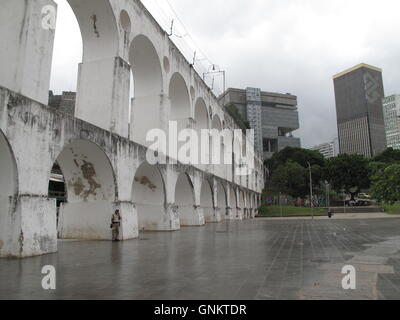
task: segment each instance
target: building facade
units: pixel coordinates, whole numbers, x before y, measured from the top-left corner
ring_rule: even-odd
[[[325,143],[312,147],[311,150],[320,152],[326,159],[332,158],[338,156],[339,152],[339,141],[338,139],[334,139],[333,141],[326,143]]]
[[[67,114],[73,116],[75,115],[76,93],[77,92],[65,92],[65,91],[60,95],[54,95],[52,90],[49,93],[49,106],[53,108],[57,111],[59,111]]]
[[[280,151],[286,147],[301,147],[301,143],[300,139],[293,136],[293,131],[300,129],[297,102],[297,97],[293,95],[267,92],[262,91],[257,88],[238,89],[230,88],[219,98],[220,103],[225,106],[230,105],[235,105],[240,115],[249,122],[251,128],[255,130],[255,147],[258,151],[263,153],[265,159],[271,158],[273,154]]]
[[[338,74],[333,77],[335,92],[340,153],[351,154],[360,154],[370,158],[382,152],[386,149],[386,139],[382,100],[384,97],[384,90],[381,69],[365,64],[360,64],[356,66]]]
[[[387,147],[400,150],[400,95],[393,95],[383,99],[383,105],[385,125],[387,143]]]

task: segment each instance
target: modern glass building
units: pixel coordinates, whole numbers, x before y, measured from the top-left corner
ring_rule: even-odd
[[[386,149],[386,139],[382,100],[384,97],[384,89],[381,69],[365,64],[360,64],[356,66],[338,74],[333,77],[335,92],[337,115],[340,153],[355,154],[360,154],[370,158],[382,152]]]
[[[242,118],[248,121],[251,128],[255,130],[255,147],[258,151],[263,153],[265,159],[271,158],[273,154],[287,147],[301,147],[301,143],[300,139],[293,136],[293,131],[300,129],[297,102],[297,97],[290,94],[285,94],[266,92],[256,88],[237,89],[231,88],[219,97],[219,101],[222,106],[235,105]]]
[[[394,149],[400,149],[400,95],[393,95],[383,99],[383,106],[385,125],[387,143],[387,147],[390,147]]]

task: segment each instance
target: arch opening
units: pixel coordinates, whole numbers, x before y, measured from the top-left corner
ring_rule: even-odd
[[[175,203],[178,207],[180,222],[181,227],[196,226],[203,224],[199,219],[198,213],[195,207],[195,200],[194,189],[193,184],[189,176],[185,173],[181,173],[178,178],[175,188]]]
[[[227,219],[228,212],[227,207],[227,198],[225,189],[223,186],[220,182],[218,182],[217,187],[217,193],[218,207],[220,211],[221,218],[224,220]]]
[[[117,188],[115,182],[115,177],[113,169],[109,159],[102,149],[98,145],[86,140],[76,140],[64,147],[54,163],[49,179],[49,197],[57,199],[58,209],[58,232],[59,238],[66,239],[101,240],[111,240],[111,235],[110,224],[117,196]]]
[[[240,210],[240,215],[239,215],[242,220],[244,218],[245,210],[245,198],[244,193],[243,191],[239,191],[239,206],[238,206]]]
[[[130,47],[129,60],[132,68],[131,79],[131,108],[130,112],[131,132],[131,136],[133,140],[143,145],[147,145],[146,138],[147,132],[152,129],[161,128],[161,119],[162,117],[160,103],[161,103],[162,85],[163,79],[160,59],[154,46],[150,40],[145,35],[138,35],[133,40]]]
[[[197,131],[199,131],[203,129],[208,129],[209,127],[209,123],[208,118],[209,120],[208,114],[207,107],[203,99],[199,98],[196,103],[195,106],[195,127]]]
[[[245,219],[249,219],[250,217],[251,202],[250,201],[250,194],[246,192],[245,195],[245,211],[244,213]]]
[[[238,218],[238,212],[237,207],[238,209],[237,195],[234,189],[232,188],[230,188],[230,200],[231,216],[235,218]]]
[[[7,139],[0,129],[0,257],[10,253],[13,245],[12,241],[14,225],[12,214],[13,207],[12,203],[17,193],[17,171],[16,162],[10,146]]]
[[[226,167],[225,164],[225,151],[224,140],[222,135],[218,135],[217,137],[212,137],[211,145],[212,149],[211,155],[214,166],[214,173],[218,176],[224,178],[224,171]],[[222,123],[218,115],[214,115],[212,122],[212,130],[217,130],[220,134],[222,130]]]
[[[183,122],[185,125],[191,115],[190,108],[190,98],[187,86],[185,81],[183,77],[178,73],[174,73],[170,81],[169,90],[169,94],[171,105],[170,120],[176,120],[179,122]],[[179,124],[178,127],[179,130]]]
[[[59,222],[60,208],[67,200],[67,193],[64,176],[60,166],[56,160],[52,168],[51,172],[48,189],[48,194],[50,199],[56,199],[56,220],[57,228],[58,230]]]
[[[115,15],[110,1],[106,0],[58,0],[58,11],[66,14],[58,14],[55,43],[53,58],[51,87],[55,94],[50,96],[49,105],[55,109],[64,112],[102,128],[116,133],[124,137],[128,137],[129,88],[129,71],[126,63],[122,61],[119,52],[119,41],[127,33],[123,28],[129,28],[126,16],[120,24],[120,14]],[[65,91],[68,97],[63,96]]]
[[[158,168],[145,162],[137,169],[133,184],[133,194],[132,198],[137,210],[139,231],[157,231],[164,230],[165,220],[165,187],[163,178]]]
[[[82,61],[83,53],[83,45],[84,41],[80,26],[78,22],[78,18],[72,7],[77,4],[67,0],[56,0],[57,6],[57,17],[52,60],[50,83],[50,88],[48,105],[55,110],[75,117],[75,111],[78,86],[78,73],[79,65]],[[68,48],[68,54],[66,54],[66,48]]]
[[[197,134],[198,138],[198,153],[199,159],[198,163],[199,163],[198,167],[203,170],[205,170],[206,165],[210,163],[210,149],[209,140],[203,141],[202,130],[209,130],[209,120],[207,106],[202,98],[198,98],[195,105],[195,124],[194,128]],[[207,134],[205,139],[209,139],[209,134]]]
[[[200,203],[204,213],[205,222],[214,222],[214,206],[213,195],[213,191],[209,182],[210,181],[204,180],[202,184],[201,191],[201,201]]]

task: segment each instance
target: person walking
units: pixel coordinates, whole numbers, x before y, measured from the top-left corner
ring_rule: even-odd
[[[121,221],[120,211],[118,210],[116,210],[112,216],[111,220],[112,238],[113,241],[119,241],[119,232]]]

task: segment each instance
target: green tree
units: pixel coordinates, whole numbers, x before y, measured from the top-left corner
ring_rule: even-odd
[[[322,168],[325,166],[325,159],[322,154],[316,151],[299,148],[286,147],[286,148],[277,153],[274,154],[272,158],[266,161],[266,165],[268,169],[272,172],[281,165],[285,164],[289,161],[295,162],[304,168],[308,168],[308,162],[312,166],[316,165]]]
[[[400,163],[396,163],[391,165],[380,171],[372,177],[372,185],[370,191],[373,197],[380,201],[388,202],[392,204],[400,200]]]
[[[381,171],[385,169],[385,168],[389,165],[383,162],[371,161],[370,161],[368,166],[369,170],[369,176],[370,180],[377,174]]]
[[[296,197],[304,197],[309,194],[310,190],[309,167],[309,163],[311,166],[313,184],[313,189],[317,190],[321,185],[322,179],[324,179],[324,168],[326,163],[325,159],[321,153],[315,151],[299,148],[288,147],[273,155],[273,157],[265,162],[265,164],[269,172],[269,178],[266,182],[266,186],[269,190],[286,193],[291,196]]]
[[[335,158],[332,158],[327,161],[327,165],[325,169],[325,178],[331,185],[334,190],[338,192],[344,191],[351,194],[352,199],[354,200],[356,194],[363,188],[369,188],[370,184],[369,173],[369,161],[364,156],[358,155],[354,155],[342,154]]]
[[[393,148],[389,148],[385,150],[385,151],[378,155],[373,158],[374,163],[375,162],[379,162],[387,164],[391,164],[393,163],[400,162],[400,150],[394,150]]]
[[[288,162],[279,166],[274,172],[271,178],[272,184],[275,190],[281,192],[285,193],[293,197],[303,197],[308,194],[307,187],[308,186],[306,176],[307,178],[307,170],[299,164],[292,161],[288,161]]]

